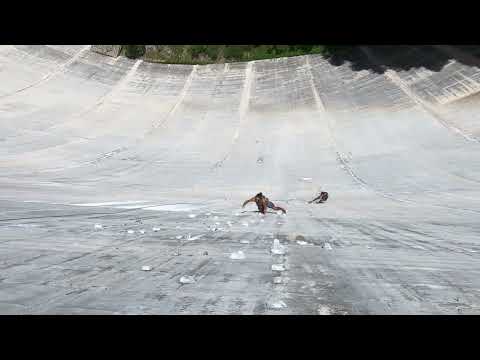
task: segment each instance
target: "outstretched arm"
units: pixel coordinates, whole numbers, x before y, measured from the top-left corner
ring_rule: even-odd
[[[251,197],[253,198],[247,200],[243,203],[242,208],[246,206],[249,202],[253,202],[255,201],[255,197]]]

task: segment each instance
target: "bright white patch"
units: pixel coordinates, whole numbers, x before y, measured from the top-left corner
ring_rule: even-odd
[[[156,232],[160,231],[160,228],[158,227],[154,227],[153,226],[152,231]]]
[[[129,234],[133,234],[134,232],[134,230],[128,230],[127,233]]]
[[[180,283],[185,284],[190,284],[195,282],[195,280],[192,276],[186,275],[184,276],[182,276],[179,280]]]
[[[273,279],[273,283],[276,284],[281,284],[282,282],[282,278],[280,277],[274,277]]]
[[[100,224],[95,224],[94,227],[96,229],[101,229],[104,227]]]
[[[178,240],[182,238],[182,235],[178,235],[180,236],[176,236],[177,241]]]
[[[215,222],[215,226],[216,224],[217,226],[221,224],[219,222]]]
[[[234,252],[230,255],[230,259],[236,260],[240,260],[245,259],[245,255],[242,250],[235,252]]]
[[[248,244],[251,242],[248,240],[240,240],[240,243],[243,244]]]
[[[209,212],[204,215],[209,216],[212,214]]]
[[[282,309],[287,307],[287,306],[284,301],[280,300],[273,300],[275,301],[268,302],[267,306],[272,309]]]
[[[317,310],[317,313],[320,315],[331,315],[331,310],[326,306],[321,305]]]
[[[246,227],[250,226],[249,225],[248,223],[244,222],[241,224]]]
[[[278,239],[274,239],[273,245],[271,249],[272,254],[277,255],[281,255],[285,254],[286,250],[285,251],[285,246],[281,245]]]
[[[153,206],[145,208],[146,210],[163,211],[182,212],[191,211],[195,210],[199,208],[199,206],[197,206],[189,204],[173,204],[171,205],[161,205]]]
[[[332,246],[327,242],[325,244],[325,248],[328,250],[332,250]]]
[[[214,220],[218,220],[218,216],[214,216]]]
[[[188,218],[194,218],[198,215],[192,214],[187,215],[190,217]]]
[[[122,202],[115,201],[117,202],[113,202],[93,203],[85,203],[71,204],[69,205],[78,206],[85,206],[89,207],[104,206],[119,205],[132,204],[136,204],[145,203],[149,201],[120,201]]]
[[[297,244],[302,245],[307,245],[308,243],[309,242],[301,241],[297,241]]]
[[[282,264],[274,264],[271,266],[271,270],[274,271],[281,271],[279,272],[285,271],[285,266]]]
[[[187,241],[193,241],[199,239],[205,235],[203,234],[202,234],[195,236],[191,237],[189,233],[189,236],[187,237]]]
[[[143,229],[139,231],[141,234],[145,234],[145,229],[144,231]]]
[[[151,266],[142,266],[142,271],[151,271],[152,270]]]
[[[264,219],[260,219],[260,222],[264,222]]]
[[[301,179],[304,181],[310,181],[313,179],[309,177],[305,177]]]

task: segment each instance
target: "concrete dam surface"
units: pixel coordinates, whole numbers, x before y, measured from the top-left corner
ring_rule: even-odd
[[[446,46],[409,46],[393,52],[387,47],[356,47],[348,60],[313,55],[238,63],[203,65],[166,65],[101,54],[86,46],[14,46],[0,46],[0,314],[480,314],[480,62],[467,48]],[[286,215],[270,210],[264,215],[258,213],[254,203],[241,208],[242,202],[260,192],[287,211]],[[321,204],[308,204],[321,190],[329,193],[328,201]]]

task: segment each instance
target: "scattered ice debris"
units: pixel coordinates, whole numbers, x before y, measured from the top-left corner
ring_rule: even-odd
[[[178,241],[180,239],[184,236],[181,235],[179,235],[175,237]]]
[[[274,301],[269,301],[267,304],[268,307],[272,309],[282,309],[287,307],[287,306],[284,301],[280,300],[272,300]]]
[[[150,271],[152,270],[151,266],[142,266],[141,270],[144,271]]]
[[[198,215],[192,214],[187,215],[190,217],[188,218],[194,218]]]
[[[309,243],[305,241],[297,241],[297,244],[302,245],[306,245]]]
[[[271,270],[274,271],[281,271],[279,272],[285,271],[285,267],[284,264],[274,264],[271,266]]]
[[[95,229],[99,230],[103,228],[104,227],[100,224],[95,224],[94,227]]]
[[[317,313],[320,315],[331,315],[331,313],[330,309],[326,306],[321,305],[317,310]]]
[[[273,279],[273,283],[276,284],[281,284],[282,282],[282,278],[280,277],[274,277]]]
[[[192,276],[186,275],[184,276],[183,276],[179,279],[180,283],[185,284],[190,284],[195,282],[195,280]]]
[[[234,252],[230,255],[230,259],[236,260],[240,260],[245,259],[245,255],[242,250],[235,252]]]
[[[134,232],[134,230],[131,230],[131,229],[126,232],[129,234],[133,234]]]
[[[332,246],[327,242],[325,242],[325,248],[328,250],[332,250]]]
[[[281,255],[285,254],[285,246],[281,245],[278,239],[274,239],[273,245],[271,249],[272,254],[277,255]]]
[[[249,225],[247,222],[243,222],[242,225],[246,227],[250,226]]]
[[[142,229],[138,231],[142,234],[145,234],[145,230],[143,229]]]
[[[240,243],[243,244],[248,244],[251,242],[248,240],[240,240]]]
[[[154,227],[153,226],[152,231],[156,232],[160,231],[160,228],[158,227]]]

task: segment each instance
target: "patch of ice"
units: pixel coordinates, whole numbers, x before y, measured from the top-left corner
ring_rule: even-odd
[[[268,301],[267,305],[269,308],[277,310],[278,309],[282,309],[287,307],[287,306],[284,301],[280,300],[274,300],[269,302]]]
[[[143,229],[142,229],[138,231],[142,234],[145,234],[145,230]]]
[[[96,229],[101,229],[104,227],[100,224],[95,224],[94,227]]]
[[[281,284],[282,282],[282,278],[280,277],[274,277],[273,279],[273,283],[276,284]]]
[[[149,201],[122,201],[120,202],[116,201],[114,202],[92,203],[85,203],[71,204],[69,205],[76,206],[94,207],[101,206],[119,205],[130,204],[135,204],[146,203]]]
[[[309,242],[301,241],[297,241],[297,244],[302,245],[307,245],[308,243]]]
[[[180,283],[185,284],[190,284],[195,282],[195,281],[194,277],[187,275],[183,276],[179,279],[179,281]]]
[[[218,220],[218,216],[214,216],[213,220],[214,218],[214,220]]]
[[[134,232],[134,230],[131,230],[131,229],[126,232],[129,234],[133,234]]]
[[[160,231],[160,228],[158,227],[154,227],[153,226],[152,231],[156,232]]]
[[[301,179],[304,181],[310,181],[313,179],[309,177],[305,177]]]
[[[142,266],[141,270],[144,271],[150,271],[152,270],[151,266]]]
[[[193,241],[199,239],[205,235],[203,234],[201,234],[196,236],[190,237],[190,236],[186,239],[189,241]]]
[[[328,250],[332,250],[332,246],[327,242],[325,244],[325,248]]]
[[[273,245],[271,249],[272,254],[277,255],[281,255],[285,254],[286,250],[285,251],[285,246],[281,245],[278,239],[274,239]]]
[[[271,266],[271,270],[274,271],[281,271],[279,272],[285,271],[285,267],[284,264],[274,264]]]
[[[192,211],[197,209],[201,206],[198,206],[190,204],[172,204],[170,205],[158,205],[145,208],[147,210],[162,211],[181,212]]]
[[[188,217],[190,218],[194,218],[198,215],[193,214],[189,214]]]
[[[240,240],[240,243],[243,244],[248,244],[251,242],[248,240]]]
[[[209,212],[204,215],[209,216],[212,214]]]
[[[235,252],[234,252],[230,255],[230,259],[236,260],[240,260],[245,259],[245,255],[242,250]]]
[[[182,238],[184,236],[180,235],[178,236],[176,236],[177,241],[178,240]]]
[[[317,313],[320,315],[331,315],[331,310],[326,306],[321,305],[317,310]]]
[[[217,226],[221,224],[219,222],[215,222],[215,226],[216,224]]]
[[[235,216],[237,216],[237,217],[241,215],[241,214],[237,212],[236,214],[235,212]]]

